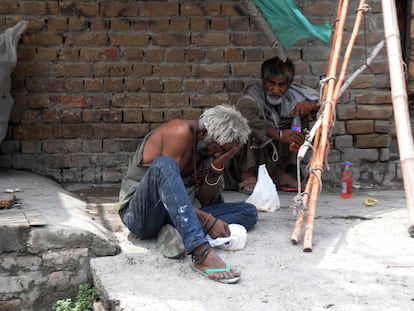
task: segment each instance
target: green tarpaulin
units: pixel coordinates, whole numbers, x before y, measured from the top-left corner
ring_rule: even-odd
[[[289,48],[298,40],[309,37],[315,37],[326,43],[329,42],[331,34],[331,26],[327,24],[314,24],[310,23],[297,7],[293,0],[254,0],[255,4],[259,9],[267,21],[278,40],[285,49]]]

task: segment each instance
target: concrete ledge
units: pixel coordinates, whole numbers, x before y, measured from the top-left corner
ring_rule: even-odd
[[[0,169],[0,200],[7,200],[14,194],[21,205],[7,210],[0,210],[0,219],[7,220],[0,223],[0,232],[1,236],[0,245],[0,310],[51,310],[51,305],[59,299],[68,298],[76,292],[79,284],[92,282],[90,267],[90,259],[99,256],[111,256],[119,253],[120,247],[114,235],[104,227],[93,220],[87,212],[86,203],[65,190],[58,184],[45,177],[24,171]],[[25,221],[25,216],[37,214],[37,222]]]

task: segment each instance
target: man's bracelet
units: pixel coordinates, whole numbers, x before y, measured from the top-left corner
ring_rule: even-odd
[[[283,134],[282,130],[279,130],[279,141],[282,142]]]
[[[207,235],[209,233],[216,223],[218,219],[217,217],[216,217],[213,222],[212,225],[209,226],[208,229],[205,230],[205,235]]]
[[[212,176],[221,176],[223,174],[224,170],[224,164],[223,167],[220,169],[216,169],[218,168],[214,166],[213,162],[212,161],[209,169],[209,174],[210,172]]]
[[[213,183],[210,183],[208,180],[209,175],[208,174],[204,177],[206,178],[204,179],[206,184],[209,186],[216,186],[219,182],[222,176],[223,175],[219,175],[215,176],[213,175],[210,177],[214,177],[217,178],[217,181]]]

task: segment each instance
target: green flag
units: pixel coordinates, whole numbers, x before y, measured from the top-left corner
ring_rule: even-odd
[[[326,43],[329,42],[331,34],[331,26],[327,24],[314,24],[310,23],[297,7],[293,0],[254,0],[255,4],[259,9],[267,21],[278,40],[285,49],[289,48],[298,40],[309,37],[315,37]]]

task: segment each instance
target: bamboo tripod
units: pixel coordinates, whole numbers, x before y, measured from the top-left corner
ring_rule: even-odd
[[[337,22],[332,39],[332,45],[327,76],[327,81],[321,100],[321,113],[311,132],[311,136],[314,140],[313,147],[314,153],[310,161],[309,177],[304,191],[302,195],[302,207],[299,211],[291,239],[292,244],[298,243],[302,227],[306,217],[303,249],[306,253],[312,251],[312,243],[313,225],[319,193],[322,186],[321,177],[329,146],[328,136],[334,120],[336,104],[344,88],[344,79],[352,51],[361,23],[363,15],[367,10],[365,0],[361,0],[357,12],[353,30],[348,44],[345,51],[339,77],[337,77],[337,70],[343,38],[343,31],[349,6],[349,0],[338,0]],[[403,70],[399,35],[395,3],[388,0],[382,0],[385,35],[387,43],[394,113],[398,141],[409,217],[409,226],[408,230],[411,237],[414,237],[414,150],[408,110],[407,95]],[[298,159],[303,157],[308,147],[305,143],[298,152]],[[369,59],[369,63],[375,55],[382,48],[383,42],[380,42],[374,50],[374,56]]]
[[[322,183],[321,178],[329,147],[329,142],[328,138],[335,116],[335,109],[345,77],[353,47],[358,34],[365,8],[365,0],[361,0],[357,11],[354,25],[352,33],[344,54],[342,65],[338,77],[337,74],[344,33],[345,24],[350,0],[338,0],[337,17],[337,21],[332,38],[332,44],[326,81],[321,100],[320,119],[316,123],[319,128],[316,129],[313,146],[314,152],[310,162],[309,177],[304,191],[302,195],[303,202],[302,207],[299,211],[293,232],[291,237],[291,241],[294,245],[298,243],[303,223],[306,217],[304,233],[304,242],[303,249],[306,253],[312,251],[312,241],[313,227],[317,203]],[[298,156],[302,153],[300,149]]]

